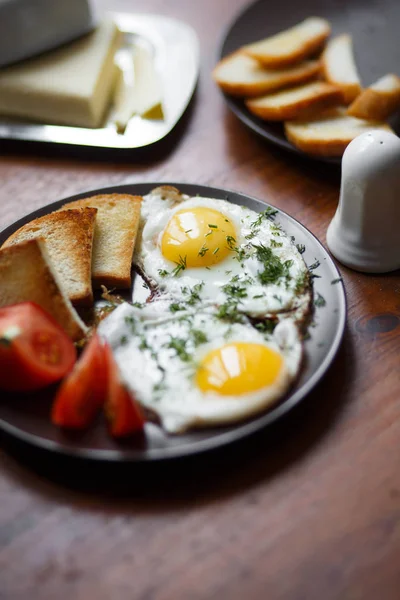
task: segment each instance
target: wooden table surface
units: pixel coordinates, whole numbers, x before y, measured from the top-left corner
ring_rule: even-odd
[[[400,420],[399,416],[400,274],[381,276],[363,275],[341,268],[348,297],[348,325],[339,355],[324,379],[304,403],[274,429],[221,455],[198,464],[180,464],[172,472],[130,471],[120,474],[127,486],[116,486],[115,473],[100,472],[96,485],[88,490],[88,474],[72,473],[55,461],[51,476],[30,458],[5,444],[0,457],[0,598],[10,600],[126,600],[210,599],[359,600],[400,599]],[[168,152],[151,155],[139,163],[112,155],[106,160],[94,160],[89,156],[45,156],[35,149],[2,145],[0,163],[0,227],[4,226],[33,209],[80,191],[128,182],[176,180],[228,187],[267,200],[300,220],[325,243],[325,231],[337,205],[340,175],[315,163],[298,160],[260,141],[230,114],[210,77],[222,31],[247,0],[137,0],[133,2],[100,0],[97,7],[123,11],[152,12],[179,18],[196,28],[201,43],[201,73],[196,97]]]

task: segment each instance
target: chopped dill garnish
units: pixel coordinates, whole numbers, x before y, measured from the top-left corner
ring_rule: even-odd
[[[340,278],[337,278],[333,280],[330,282],[332,286],[333,285],[334,285],[343,281],[342,277],[338,277]]]
[[[158,269],[158,273],[161,277],[165,277],[169,275],[169,272],[167,270],[163,269]]]
[[[137,302],[137,301],[132,303],[132,306],[140,309],[144,307],[145,305],[145,303]]]
[[[260,227],[264,219],[268,219],[271,220],[275,217],[278,212],[277,210],[270,207],[267,207],[263,212],[259,213],[258,218],[249,225],[252,227]]]
[[[319,260],[315,260],[315,262],[307,268],[309,269],[310,275],[312,279],[316,278],[320,278],[320,276],[313,272],[316,269],[320,266],[320,262]]]
[[[242,320],[240,315],[237,309],[237,302],[233,302],[230,300],[220,306],[216,314],[216,317],[222,320],[227,321],[232,323],[237,322]]]
[[[235,247],[233,249],[236,254],[235,259],[239,261],[237,262],[242,262],[243,260],[246,256],[246,252],[245,248]]]
[[[326,305],[326,301],[322,295],[317,292],[316,294],[316,298],[314,300],[314,305],[317,307],[322,307]]]
[[[235,285],[231,283],[228,283],[222,287],[222,291],[230,297],[230,298],[235,299],[244,298],[248,295],[245,286]]]
[[[137,323],[133,316],[131,315],[127,315],[129,316],[125,316],[124,320],[127,325],[129,326],[131,332],[134,333],[136,332],[136,327]]]
[[[171,303],[169,307],[170,312],[174,313],[180,311],[180,310],[184,310],[185,308],[182,304],[176,303]]]
[[[218,227],[216,224],[208,224],[208,227],[215,229],[219,228]]]
[[[146,339],[144,335],[141,336],[141,341],[139,347],[140,350],[148,349],[149,347],[147,343]]]
[[[304,244],[296,244],[296,247],[299,253],[302,254],[305,252],[305,248],[306,249]]]
[[[174,264],[176,264],[176,265],[175,269],[172,271],[172,275],[175,277],[182,271],[186,269],[187,256],[183,257],[180,254],[179,258],[179,262]]]
[[[206,334],[202,331],[197,329],[192,329],[190,332],[193,342],[194,346],[196,347],[208,341]]]
[[[297,294],[301,294],[304,290],[308,281],[308,276],[309,278],[308,272],[302,272],[298,277],[294,288],[294,292]]]
[[[235,248],[236,240],[233,236],[229,235],[225,237],[228,245],[228,248],[233,250]]]
[[[185,231],[185,235],[186,234],[192,231],[194,229],[189,229]]]
[[[186,340],[181,338],[171,337],[170,341],[168,342],[167,347],[173,349],[182,361],[189,362],[191,358],[186,349]]]
[[[209,231],[206,235],[205,233],[205,237],[206,237],[210,236],[213,232],[214,231]]]
[[[213,251],[213,255],[217,254],[218,250],[219,252],[219,247],[215,248],[215,250]]]
[[[264,285],[277,282],[288,274],[288,268],[287,264],[293,261],[286,261],[286,263],[282,263],[278,257],[272,252],[271,248],[267,247],[262,244],[259,245],[252,245],[256,250],[257,259],[263,264],[264,270],[258,273],[258,280]]]
[[[271,225],[271,234],[275,236],[280,236],[281,228],[281,226],[275,223]]]
[[[206,247],[204,243],[203,245],[199,251],[197,256],[204,257],[206,253],[206,252],[210,249]]]
[[[280,242],[276,242],[278,241],[272,239],[271,242],[271,247],[274,248],[282,247],[283,245],[284,244]]]
[[[308,267],[309,271],[312,271],[316,269],[320,266],[320,261],[318,260],[316,260],[313,264]]]
[[[192,306],[201,301],[200,293],[204,285],[204,282],[200,282],[202,283],[195,284],[189,293],[189,297],[186,301],[188,305]]]
[[[122,345],[126,345],[128,342],[128,337],[125,335],[123,335],[120,339],[120,344]]]
[[[261,321],[255,324],[255,328],[264,333],[273,333],[277,323],[274,320],[270,319],[266,319],[263,321]]]
[[[263,297],[265,296],[262,294],[256,294],[258,295],[254,295],[253,298],[254,299],[264,298]]]

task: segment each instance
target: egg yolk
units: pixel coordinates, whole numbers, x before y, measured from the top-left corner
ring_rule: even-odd
[[[204,392],[213,391],[223,395],[238,395],[256,391],[271,385],[276,381],[281,370],[283,362],[282,356],[277,352],[263,345],[255,343],[234,342],[227,344],[208,353],[203,359],[199,366],[196,377],[197,386]]]
[[[167,224],[161,239],[161,252],[165,258],[178,264],[184,260],[186,267],[205,267],[221,262],[233,249],[236,245],[236,231],[234,225],[225,215],[214,209],[203,207],[196,207],[178,211],[174,214]]]

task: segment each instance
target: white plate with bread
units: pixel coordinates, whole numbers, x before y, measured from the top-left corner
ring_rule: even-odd
[[[276,211],[263,202],[235,192],[193,184],[167,183],[143,183],[117,186],[91,191],[57,201],[21,219],[0,232],[0,306],[31,300],[39,304],[55,318],[75,341],[81,340],[91,323],[93,306],[101,307],[102,297],[100,286],[105,286],[140,308],[154,305],[154,290],[149,279],[144,280],[132,262],[143,237],[139,224],[139,211],[142,227],[144,216],[143,197],[148,198],[154,188],[165,190],[165,195],[180,193],[197,203],[204,199],[213,199],[214,206],[224,206],[226,211],[254,211],[260,223],[267,213],[274,215],[269,224],[274,236],[284,230],[293,251],[301,254],[313,282],[314,305],[311,324],[308,337],[302,339],[303,355],[300,371],[292,387],[277,404],[240,422],[195,429],[173,436],[156,421],[145,422],[145,435],[119,442],[110,438],[101,419],[84,431],[68,433],[53,426],[49,417],[55,390],[54,386],[28,395],[3,393],[0,405],[0,429],[15,438],[53,452],[86,459],[117,462],[143,462],[165,460],[195,454],[222,447],[247,437],[279,419],[306,397],[329,368],[339,348],[345,326],[346,306],[343,285],[335,265],[323,247],[311,233],[293,218],[281,211]],[[273,245],[278,253],[281,244],[275,236]]]
[[[287,150],[331,163],[339,163],[346,146],[359,134],[372,129],[385,129],[399,131],[400,89],[400,51],[397,41],[398,37],[397,24],[400,18],[400,5],[394,0],[385,0],[377,5],[356,0],[340,10],[335,0],[310,0],[300,3],[290,0],[284,0],[278,4],[258,0],[245,9],[232,23],[225,34],[217,63],[213,71],[213,78],[224,94],[227,104],[241,121],[264,138]]]

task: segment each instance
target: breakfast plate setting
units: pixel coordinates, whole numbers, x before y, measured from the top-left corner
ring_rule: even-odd
[[[399,600],[400,511],[399,436],[400,276],[400,89],[399,0],[231,0],[227,2],[80,0],[0,1],[0,99],[0,464],[0,597],[15,599],[87,599],[247,598]]]
[[[73,420],[66,404],[66,390],[84,363],[85,349],[71,374],[52,385],[45,386],[27,395],[14,390],[7,391],[0,406],[0,429],[20,440],[55,453],[95,460],[134,463],[165,460],[197,454],[234,443],[272,424],[300,402],[325,374],[339,347],[345,326],[346,308],[343,284],[337,269],[322,245],[305,227],[284,212],[249,196],[218,188],[171,182],[120,185],[91,191],[57,201],[24,217],[0,232],[0,275],[3,285],[2,302],[13,295],[16,303],[30,299],[42,305],[77,340],[92,336],[85,348],[93,347],[99,337],[111,351],[112,363],[117,364],[124,385],[145,421],[140,431],[110,428],[98,406],[88,421]],[[78,260],[83,284],[68,287],[68,269],[72,269]],[[89,262],[82,259],[85,240],[78,235],[90,236]],[[42,279],[41,291],[32,292],[32,281]],[[66,254],[60,259],[60,248],[71,247]],[[75,239],[79,239],[79,252],[74,255]]]

